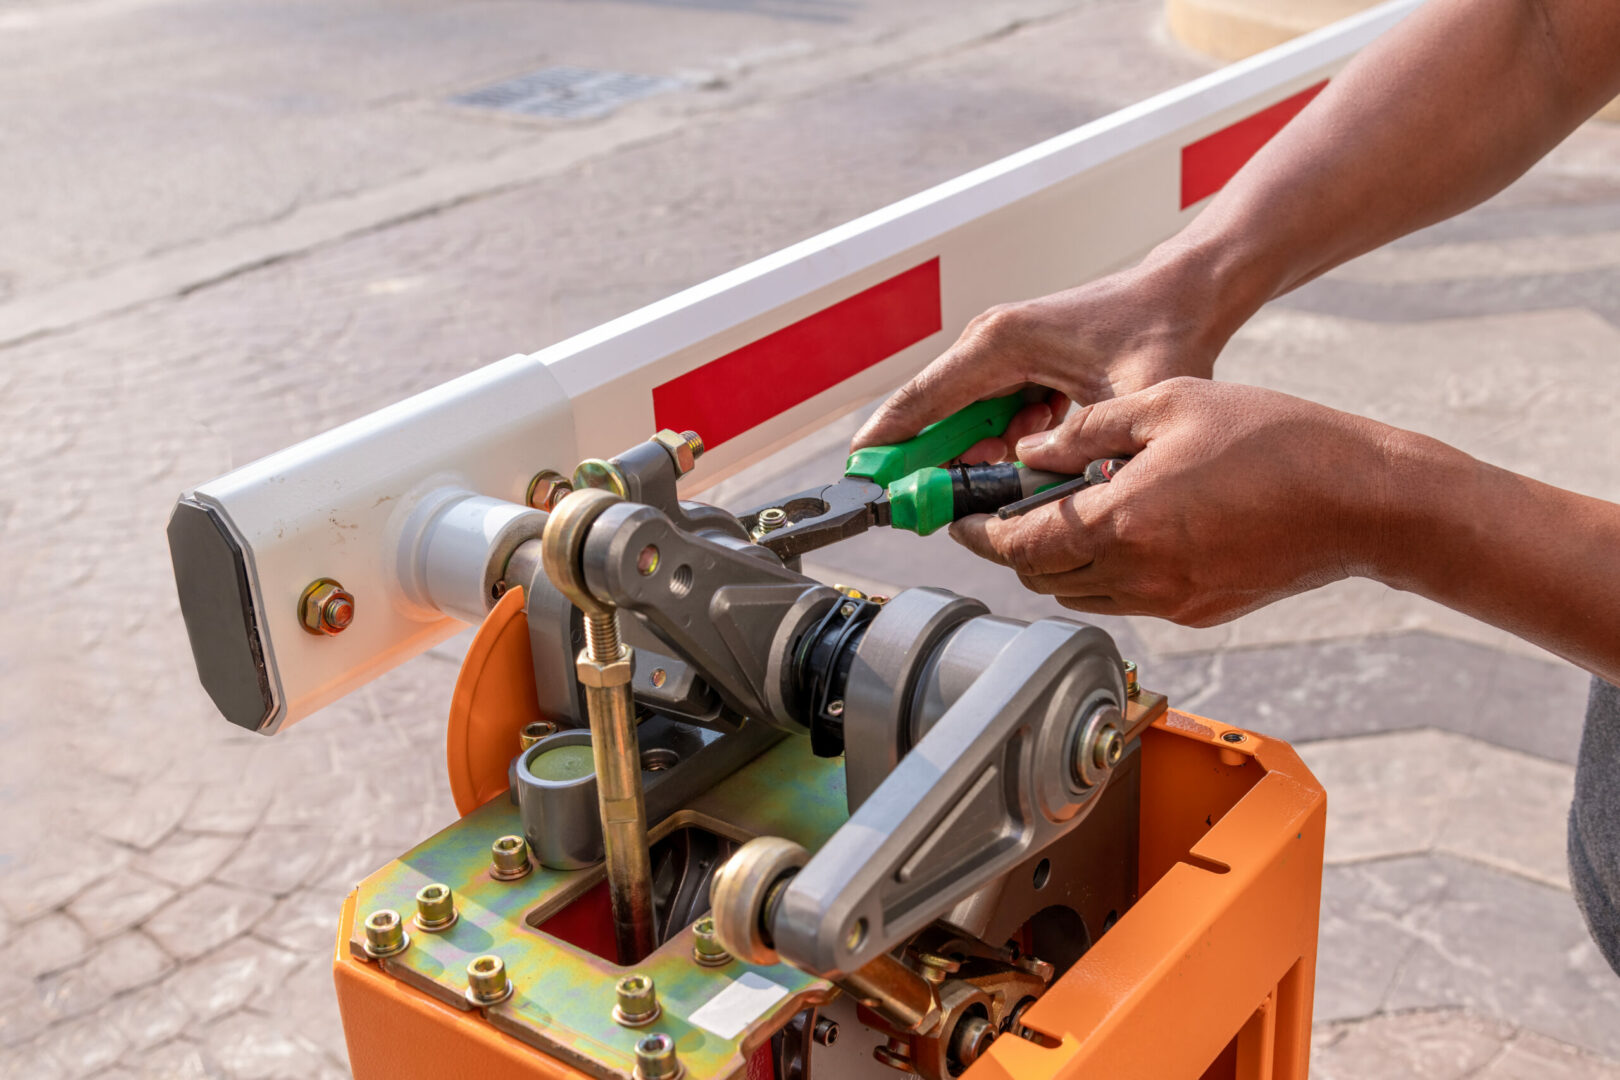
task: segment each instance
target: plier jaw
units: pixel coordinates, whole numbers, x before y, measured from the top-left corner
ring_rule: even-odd
[[[749,529],[756,542],[786,560],[852,537],[874,527],[890,525],[890,507],[886,489],[871,478],[847,476],[834,483],[806,490],[739,516],[739,520]],[[767,513],[779,509],[786,517],[782,524],[773,526]]]

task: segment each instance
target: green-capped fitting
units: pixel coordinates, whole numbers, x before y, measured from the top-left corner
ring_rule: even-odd
[[[954,521],[953,483],[949,472],[944,468],[932,467],[919,470],[897,480],[888,486],[892,527],[908,530],[924,537]]]

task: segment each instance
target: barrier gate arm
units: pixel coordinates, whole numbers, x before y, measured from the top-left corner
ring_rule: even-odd
[[[1357,51],[1414,9],[1417,0],[1396,0],[1092,122],[530,355],[510,357],[242,467],[182,496],[168,530],[182,606],[203,683],[228,720],[267,735],[295,722],[479,619],[492,601],[483,581],[455,579],[469,550],[490,549],[525,527],[527,483],[542,467],[567,471],[583,457],[608,455],[662,427],[699,430],[709,447],[698,481],[708,485],[901,383],[947,346],[969,319],[995,303],[1050,293],[1126,265],[1184,226],[1210,196]],[[300,599],[311,582],[335,578],[354,598],[354,620],[340,636],[311,633],[300,622]]]

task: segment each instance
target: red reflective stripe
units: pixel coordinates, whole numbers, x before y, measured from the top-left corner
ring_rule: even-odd
[[[1181,167],[1181,209],[1186,208],[1220,190],[1253,155],[1327,86],[1326,80],[1182,148]]]
[[[941,330],[942,318],[938,258],[934,258],[652,389],[657,427],[697,431],[708,448],[714,448]]]

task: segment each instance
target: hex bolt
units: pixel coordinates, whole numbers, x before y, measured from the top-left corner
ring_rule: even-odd
[[[1092,749],[1092,760],[1095,767],[1099,769],[1111,768],[1118,763],[1124,753],[1124,737],[1115,725],[1108,723],[1100,726],[1095,737]]]
[[[813,1028],[812,1038],[815,1043],[824,1046],[832,1046],[837,1040],[840,1032],[837,1022],[827,1017],[818,1017]]]
[[[491,877],[505,881],[517,880],[527,875],[532,869],[527,842],[522,836],[508,835],[494,841],[491,848],[492,860],[490,871]]]
[[[637,1041],[635,1048],[636,1058],[635,1076],[640,1080],[675,1080],[683,1074],[684,1068],[678,1057],[673,1038],[667,1034],[659,1032],[646,1035]]]
[[[678,433],[672,430],[664,429],[656,433],[652,440],[662,446],[668,453],[672,460],[677,480],[692,472],[698,459],[702,456],[704,449],[702,441],[695,431],[687,431]]]
[[[428,932],[437,932],[447,929],[457,921],[458,914],[450,886],[440,883],[433,883],[423,887],[416,895],[417,912],[413,920],[418,929]]]
[[[694,460],[701,458],[705,451],[705,446],[701,437],[696,431],[685,430],[681,434],[693,456]]]
[[[527,504],[533,508],[548,511],[552,511],[560,500],[573,492],[574,488],[570,480],[554,470],[546,469],[538,473],[531,479],[527,492]]]
[[[1139,696],[1140,690],[1138,679],[1138,668],[1134,661],[1124,660],[1122,664],[1127,695],[1131,699]]]
[[[508,977],[503,960],[495,954],[486,954],[475,958],[467,966],[468,983],[466,994],[467,1000],[476,1006],[487,1006],[497,1004],[511,996],[514,988]]]
[[[526,724],[519,732],[521,749],[526,750],[542,739],[556,733],[558,729],[556,724],[547,720],[541,720]]]
[[[627,1027],[643,1027],[657,1019],[661,1012],[653,981],[648,975],[635,973],[621,978],[615,986],[617,1001],[612,1013],[615,1022]]]
[[[694,942],[693,955],[696,962],[702,966],[711,967],[723,966],[731,961],[731,955],[720,942],[715,932],[714,920],[712,916],[705,916],[695,922],[693,926]]]
[[[378,909],[368,915],[364,923],[365,942],[364,949],[369,956],[377,959],[398,954],[408,947],[410,940],[399,913],[391,909]]]
[[[319,578],[309,584],[302,592],[299,603],[300,622],[307,632],[317,635],[337,635],[352,625],[355,613],[355,598],[332,578]]]

